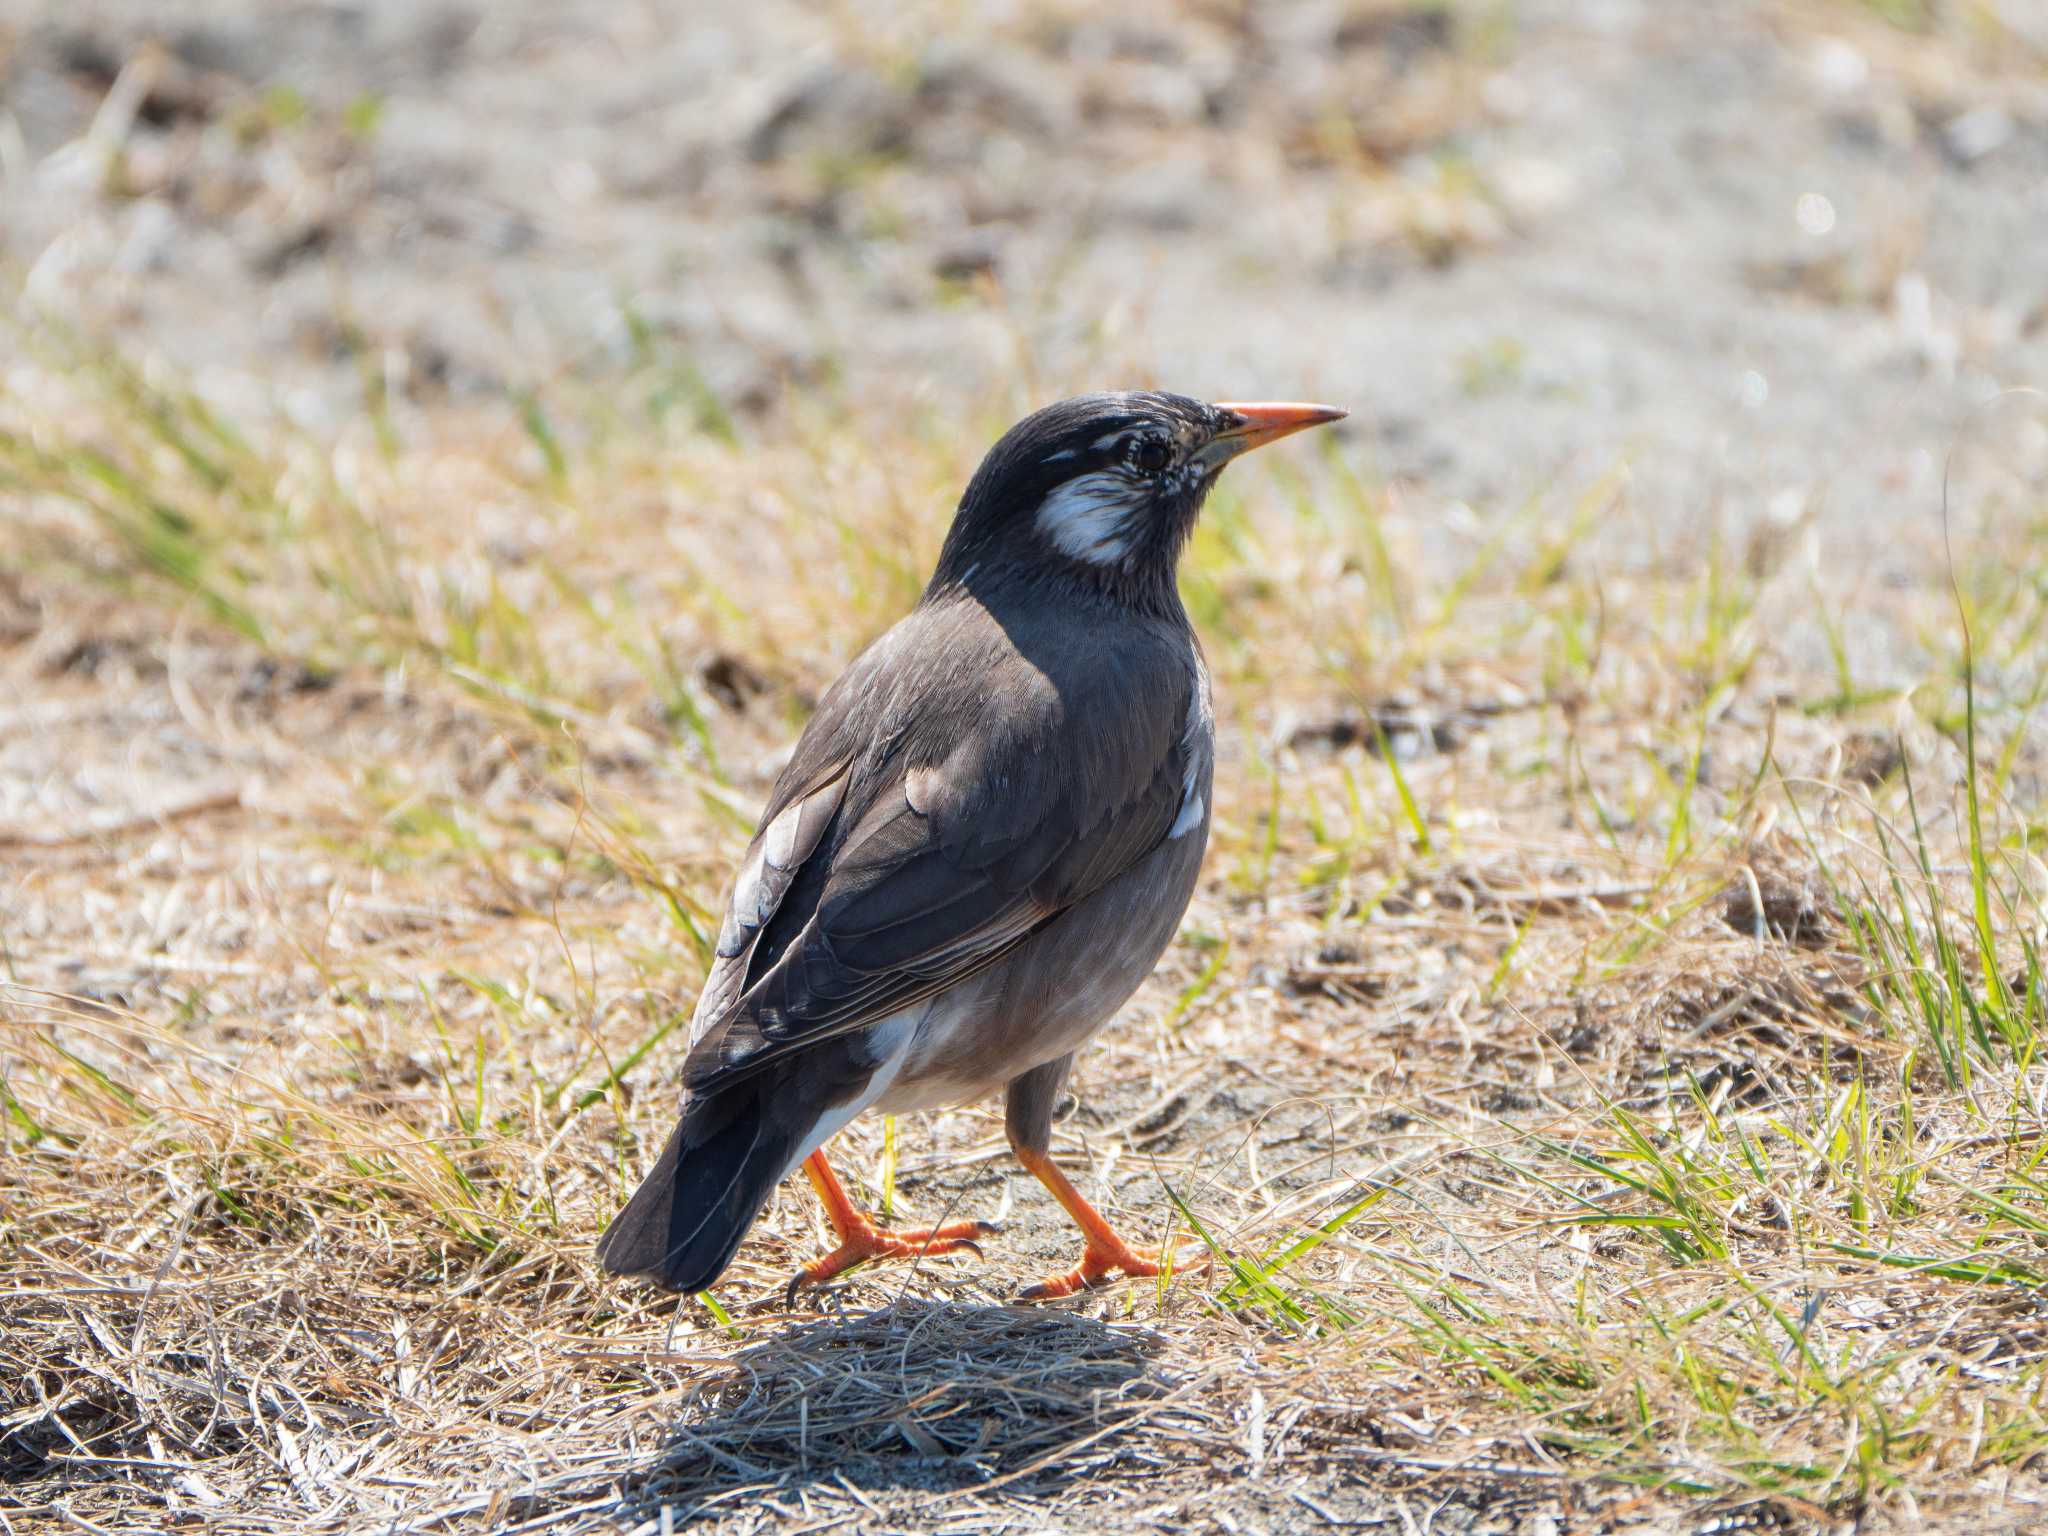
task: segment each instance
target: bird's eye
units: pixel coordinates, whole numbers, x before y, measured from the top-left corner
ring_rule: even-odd
[[[1165,468],[1170,458],[1170,449],[1162,438],[1146,434],[1133,440],[1127,450],[1127,458],[1132,467],[1145,474],[1156,474]]]

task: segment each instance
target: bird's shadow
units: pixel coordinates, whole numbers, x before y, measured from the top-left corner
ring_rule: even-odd
[[[998,1478],[1041,1487],[1066,1481],[1080,1456],[1091,1469],[1116,1456],[1119,1438],[1133,1431],[1178,1385],[1157,1359],[1166,1341],[1151,1329],[1047,1309],[902,1300],[888,1307],[795,1325],[743,1350],[703,1383],[659,1458],[623,1479],[613,1516],[627,1529],[669,1511],[675,1528],[701,1515],[732,1512],[748,1500],[777,1499],[819,1482],[850,1490],[913,1489],[942,1493],[984,1486]]]

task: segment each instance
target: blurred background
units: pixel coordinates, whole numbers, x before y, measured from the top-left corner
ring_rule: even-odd
[[[42,312],[75,316],[189,372],[209,398],[331,432],[377,393],[397,418],[631,367],[654,348],[677,364],[670,404],[701,416],[755,417],[822,386],[872,401],[983,399],[993,383],[1024,406],[1077,387],[1153,383],[1213,397],[1317,397],[1347,404],[1381,474],[1478,504],[1597,473],[1625,454],[1637,507],[1668,528],[1728,500],[1739,518],[1800,519],[1816,501],[1854,527],[1924,509],[1957,420],[1997,387],[2048,375],[2048,9],[2034,0],[1290,0],[1273,3],[625,3],[23,3],[0,7],[0,247]]]

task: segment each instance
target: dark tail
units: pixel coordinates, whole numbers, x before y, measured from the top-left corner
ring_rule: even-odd
[[[691,1101],[651,1172],[600,1238],[596,1252],[603,1267],[614,1275],[643,1277],[674,1292],[696,1292],[709,1288],[722,1274],[796,1150],[796,1135],[768,1112],[751,1084],[738,1084],[724,1092]]]

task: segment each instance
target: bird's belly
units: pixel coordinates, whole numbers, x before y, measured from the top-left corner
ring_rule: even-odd
[[[947,1107],[984,1098],[1031,1069],[1076,1050],[1109,1020],[1145,980],[1176,933],[1191,897],[1208,835],[1207,814],[1191,834],[1168,840],[1154,853],[1034,934],[989,969],[941,995],[893,1082],[875,1106],[886,1114]]]

